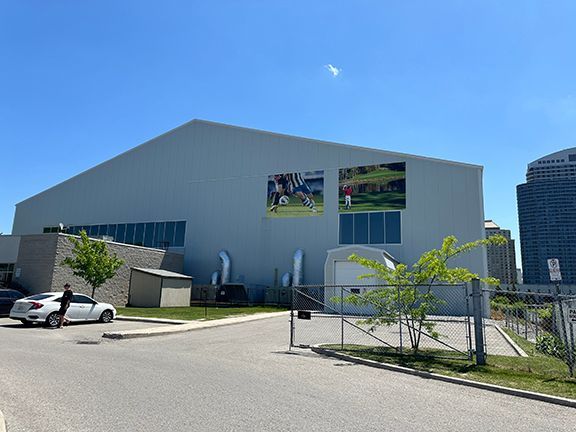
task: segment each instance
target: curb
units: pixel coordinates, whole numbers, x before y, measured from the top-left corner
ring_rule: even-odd
[[[179,324],[167,327],[155,327],[146,329],[132,330],[113,332],[107,332],[103,333],[102,337],[112,339],[128,339],[167,335],[187,332],[191,331],[237,324],[282,316],[288,316],[291,311],[284,311],[280,312],[262,313],[238,317],[234,317],[205,321],[185,321],[186,324],[179,323]]]
[[[529,357],[527,353],[512,340],[508,334],[502,330],[498,324],[493,324],[493,325],[501,335],[512,347],[517,353],[519,356],[524,357]]]
[[[1,410],[0,413],[0,432],[6,432],[6,428],[5,419],[3,414]]]
[[[516,389],[485,383],[467,380],[465,379],[441,375],[429,372],[421,371],[400,366],[373,361],[339,353],[335,351],[318,347],[311,347],[312,351],[318,354],[343,360],[358,364],[417,376],[422,378],[433,379],[450,383],[462,385],[505,394],[569,407],[576,408],[576,400]]]
[[[165,324],[188,324],[194,321],[182,320],[177,320],[158,318],[149,318],[145,317],[127,316],[119,315],[115,317],[115,320],[125,321],[144,322],[156,323]]]

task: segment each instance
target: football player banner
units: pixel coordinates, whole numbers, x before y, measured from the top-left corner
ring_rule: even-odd
[[[268,195],[266,216],[275,218],[318,216],[323,214],[324,210],[323,194],[324,188],[324,171],[311,171],[309,172],[302,172],[280,173],[268,176],[268,185],[267,189]]]

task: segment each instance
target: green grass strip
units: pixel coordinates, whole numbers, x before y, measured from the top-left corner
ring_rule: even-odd
[[[288,310],[286,308],[271,306],[257,306],[235,307],[209,307],[205,310],[203,306],[196,306],[192,307],[181,307],[149,308],[119,307],[117,309],[118,315],[153,318],[181,320],[196,320],[205,319],[209,320],[220,319],[235,316],[249,315],[258,313],[277,312]]]
[[[569,377],[567,367],[561,360],[535,352],[530,342],[515,340],[526,352],[531,357],[513,357],[497,355],[488,355],[486,366],[478,366],[468,360],[453,358],[439,358],[430,356],[454,357],[455,352],[438,350],[431,351],[421,350],[419,355],[408,354],[399,355],[389,348],[353,345],[344,345],[344,350],[338,345],[324,345],[323,347],[354,356],[385,363],[398,365],[418,370],[513,388],[568,398],[576,399],[576,378]]]

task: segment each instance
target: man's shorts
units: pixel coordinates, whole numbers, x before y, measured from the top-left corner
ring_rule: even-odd
[[[310,189],[306,184],[301,184],[303,185],[294,188],[293,191],[294,192],[301,192],[305,194],[306,195],[312,194],[311,190]]]
[[[60,315],[65,315],[67,311],[68,308],[64,306],[61,306],[58,313]]]

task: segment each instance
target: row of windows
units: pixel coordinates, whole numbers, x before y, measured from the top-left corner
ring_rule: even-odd
[[[397,211],[390,211],[388,212],[358,213],[344,214],[340,214],[339,219],[339,244],[401,244],[401,212]]]
[[[91,237],[99,237],[106,236],[119,243],[133,244],[139,246],[163,248],[172,247],[183,247],[185,239],[186,221],[167,221],[164,222],[130,223],[122,224],[107,224],[76,226],[69,226],[66,230],[67,233],[77,235],[83,230]],[[48,227],[43,229],[46,232],[57,232],[58,228],[54,231],[52,227]]]

